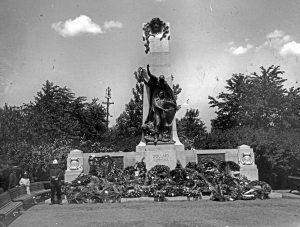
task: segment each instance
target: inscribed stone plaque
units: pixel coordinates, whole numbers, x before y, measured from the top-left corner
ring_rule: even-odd
[[[174,169],[176,166],[176,152],[174,151],[156,151],[158,152],[152,151],[151,152],[147,151],[145,156],[146,166],[147,170],[149,170],[156,165],[165,165],[169,167],[171,168],[169,169]]]

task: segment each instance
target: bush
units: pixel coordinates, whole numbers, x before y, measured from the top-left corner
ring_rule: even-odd
[[[245,144],[253,148],[255,156],[255,161],[259,170],[259,179],[263,181],[269,182],[273,189],[285,189],[288,185],[287,176],[292,174],[296,175],[300,175],[300,170],[299,166],[300,160],[300,132],[294,130],[276,131],[273,129],[266,130],[262,129],[255,129],[248,127],[241,128],[236,128],[222,131],[216,130],[210,133],[207,137],[205,149],[233,149],[243,144]]]
[[[49,180],[49,173],[53,160],[56,159],[59,161],[59,165],[61,169],[66,170],[67,168],[67,157],[68,153],[72,150],[71,143],[73,141],[62,138],[54,141],[54,143],[37,147],[31,147],[21,146],[17,148],[12,148],[8,150],[7,157],[8,162],[12,165],[16,165],[28,172],[30,177],[32,181],[42,181]],[[26,147],[26,149],[22,148]]]

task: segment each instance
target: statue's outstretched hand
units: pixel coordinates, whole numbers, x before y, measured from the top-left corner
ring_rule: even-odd
[[[150,66],[151,65],[147,64],[147,68],[150,68]]]

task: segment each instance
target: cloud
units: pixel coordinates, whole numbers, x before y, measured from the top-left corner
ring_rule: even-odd
[[[74,20],[70,19],[65,21],[64,23],[60,21],[61,22],[54,23],[52,24],[52,28],[58,32],[61,36],[66,37],[71,37],[82,34],[100,34],[105,33],[105,30],[104,30],[97,24],[92,21],[89,17],[85,15],[81,15],[81,16],[75,18]],[[115,21],[108,21],[110,22],[105,21],[104,24],[103,28],[105,29],[116,28],[122,28],[123,26],[121,22]]]
[[[229,45],[233,45],[234,43],[234,41],[232,41],[227,44]]]
[[[252,47],[253,49],[253,45],[249,44],[248,43],[246,47],[241,46],[237,47],[232,47],[228,50],[231,54],[235,55],[239,55],[247,53]]]
[[[164,2],[166,0],[155,0],[155,2]]]
[[[73,20],[71,19],[68,20],[63,23],[61,22],[53,23],[52,26],[61,36],[66,37],[71,36],[75,36],[79,34],[86,33],[97,34],[104,33],[101,28],[100,26],[93,22],[92,21],[88,16],[82,15]]]
[[[270,39],[274,38],[281,37],[285,34],[284,33],[283,31],[275,30],[275,31],[270,33],[266,35],[266,38]]]
[[[289,42],[285,44],[284,44],[280,51],[280,54],[284,56],[288,54],[291,54],[300,55],[300,43],[298,43],[294,41],[290,42]]]
[[[103,26],[105,29],[116,28],[122,28],[123,26],[124,25],[120,22],[116,21],[105,21]]]
[[[261,45],[256,48],[256,51],[260,51],[263,48],[269,48],[276,49],[280,55],[285,56],[289,54],[300,55],[300,43],[297,43],[292,36],[288,35],[287,34],[286,36],[284,31],[276,30],[266,35],[266,39],[269,39],[266,41]]]
[[[289,35],[285,35],[287,36],[278,36],[273,38],[269,38],[264,44],[257,48],[267,47],[266,46],[273,48],[278,49],[282,48],[283,45],[288,42],[292,40],[292,37]]]

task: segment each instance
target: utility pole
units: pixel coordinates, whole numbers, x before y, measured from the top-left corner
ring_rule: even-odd
[[[107,120],[106,118],[107,124],[107,129],[108,131],[109,121],[109,115],[110,117],[109,112],[109,105],[114,104],[114,102],[109,102],[109,101],[111,98],[111,89],[109,86],[106,90],[106,94],[105,98],[107,99],[107,102],[102,102],[102,104],[106,104],[107,106]]]

